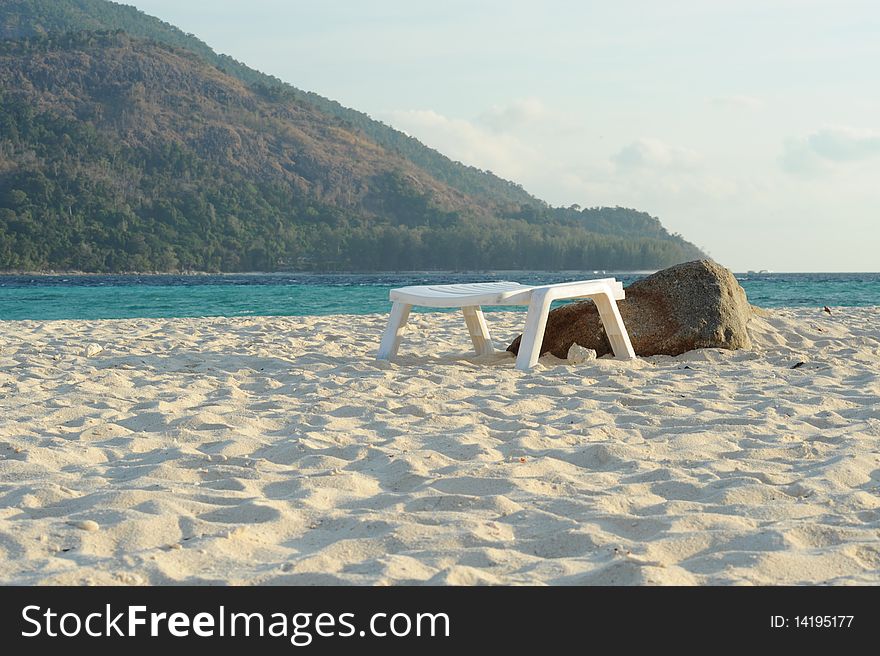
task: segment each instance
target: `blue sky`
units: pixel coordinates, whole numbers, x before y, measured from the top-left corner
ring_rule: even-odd
[[[791,0],[542,1],[302,0],[130,0],[135,6],[202,38],[215,49],[304,89],[320,93],[399,128],[449,156],[513,180],[552,205],[623,205],[650,212],[734,270],[821,271],[880,271],[880,5],[874,2]]]

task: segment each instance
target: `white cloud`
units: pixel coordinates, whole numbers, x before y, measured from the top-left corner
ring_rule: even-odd
[[[825,172],[832,172],[836,165],[867,160],[880,154],[880,134],[870,131],[860,130],[848,127],[822,128],[804,137],[785,139],[780,162],[782,168],[789,173],[796,175],[813,176]]]
[[[624,147],[612,157],[612,161],[621,169],[642,169],[657,168],[683,170],[693,169],[700,161],[699,154],[687,148],[667,144],[660,140],[651,138],[639,138]]]
[[[717,96],[710,99],[710,103],[717,107],[727,109],[755,111],[760,109],[765,105],[762,99],[752,96],[735,94],[737,95],[733,95]]]
[[[454,160],[460,161],[468,165],[490,170],[501,177],[518,181],[523,178],[540,155],[513,134],[485,128],[480,124],[468,120],[448,117],[432,110],[397,110],[385,113],[383,117],[391,124]]]
[[[491,170],[496,174],[524,185],[526,190],[555,205],[568,205],[574,202],[587,206],[598,204],[634,206],[649,210],[668,205],[669,199],[687,198],[707,203],[712,199],[727,199],[739,192],[739,184],[704,170],[704,158],[694,150],[652,138],[636,138],[613,155],[593,147],[585,147],[581,137],[571,138],[556,131],[564,117],[557,116],[538,101],[517,101],[504,106],[496,106],[473,120],[451,118],[433,110],[401,110],[383,113],[382,118],[451,158],[473,166]],[[572,156],[559,156],[560,150],[572,150]]]
[[[524,98],[512,102],[506,105],[495,105],[478,117],[477,121],[491,130],[499,132],[506,132],[524,127],[535,123],[544,121],[550,117],[550,113],[543,103],[538,98]]]
[[[806,138],[810,148],[822,158],[838,162],[860,160],[880,154],[880,134],[848,128],[822,129]]]

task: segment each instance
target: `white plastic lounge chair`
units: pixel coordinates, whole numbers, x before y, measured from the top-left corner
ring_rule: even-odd
[[[636,357],[616,302],[625,298],[622,283],[611,278],[539,286],[528,286],[506,281],[483,283],[403,287],[391,290],[390,299],[393,304],[387,327],[383,335],[377,356],[381,360],[391,360],[397,353],[412,305],[441,308],[461,307],[476,353],[482,355],[494,352],[490,334],[480,305],[529,305],[516,364],[517,369],[528,370],[538,362],[551,303],[555,300],[589,297],[595,302],[615,356],[620,359],[632,359]]]

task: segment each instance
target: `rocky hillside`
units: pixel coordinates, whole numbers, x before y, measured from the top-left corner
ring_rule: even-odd
[[[365,117],[359,122],[304,93],[270,79],[248,79],[246,66],[233,75],[231,60],[168,40],[199,41],[135,10],[99,0],[0,0],[0,103],[0,269],[118,271],[333,269],[649,269],[701,256],[699,250],[676,235],[670,235],[655,218],[626,208],[554,209],[526,194],[519,186],[453,162],[412,140],[409,148],[395,148],[363,126],[364,121],[400,134]],[[76,31],[109,23],[105,15],[118,18],[115,32]]]

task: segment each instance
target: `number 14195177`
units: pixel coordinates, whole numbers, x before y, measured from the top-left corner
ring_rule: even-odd
[[[849,628],[852,624],[854,616],[840,615],[808,615],[804,616],[794,616],[795,627],[800,628]]]

